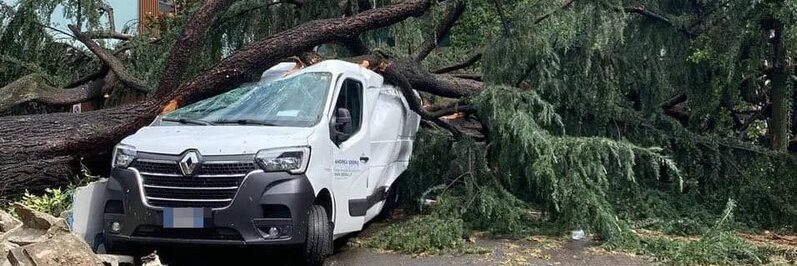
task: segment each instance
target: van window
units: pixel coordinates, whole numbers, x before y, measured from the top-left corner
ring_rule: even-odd
[[[334,111],[340,108],[345,108],[350,111],[352,118],[352,134],[356,134],[361,127],[362,121],[362,93],[362,84],[358,81],[350,79],[347,79],[343,82]]]

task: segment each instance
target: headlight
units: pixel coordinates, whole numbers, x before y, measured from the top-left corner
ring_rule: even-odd
[[[126,167],[135,159],[137,151],[135,147],[122,144],[118,144],[114,149],[112,160],[112,167]]]
[[[286,171],[295,174],[299,174],[305,172],[309,161],[310,151],[310,147],[292,147],[290,148],[268,149],[259,151],[256,155],[256,161],[263,170],[267,172],[275,172]]]

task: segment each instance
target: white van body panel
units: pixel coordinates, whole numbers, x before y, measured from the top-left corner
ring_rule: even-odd
[[[377,202],[369,202],[364,215],[352,215],[351,205],[355,202],[374,199],[376,194],[385,192],[408,166],[420,120],[419,116],[410,110],[399,89],[391,85],[385,84],[382,76],[356,64],[335,60],[329,60],[296,71],[294,63],[281,63],[263,73],[261,82],[279,79],[307,72],[332,72],[333,79],[326,97],[324,112],[319,122],[313,127],[287,127],[227,125],[221,126],[157,126],[157,121],[123,140],[121,144],[133,146],[140,152],[163,154],[179,154],[193,148],[203,155],[229,155],[256,154],[259,150],[286,147],[309,146],[311,150],[306,175],[316,195],[326,190],[330,195],[333,203],[331,214],[335,238],[361,230],[364,224],[376,216],[384,204],[384,196]],[[338,146],[330,138],[330,122],[333,117],[335,104],[342,84],[347,78],[362,83],[363,93],[362,125],[359,131]]]

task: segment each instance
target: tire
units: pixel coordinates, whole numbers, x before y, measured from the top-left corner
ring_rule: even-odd
[[[313,205],[308,214],[308,226],[306,238],[304,254],[305,262],[309,265],[322,265],[324,261],[333,251],[333,237],[332,224],[328,217],[325,209],[321,206],[317,205]]]

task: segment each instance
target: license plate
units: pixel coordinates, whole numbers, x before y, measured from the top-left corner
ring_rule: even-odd
[[[163,212],[163,228],[204,228],[212,226],[212,218],[211,209],[207,208],[165,208]]]

